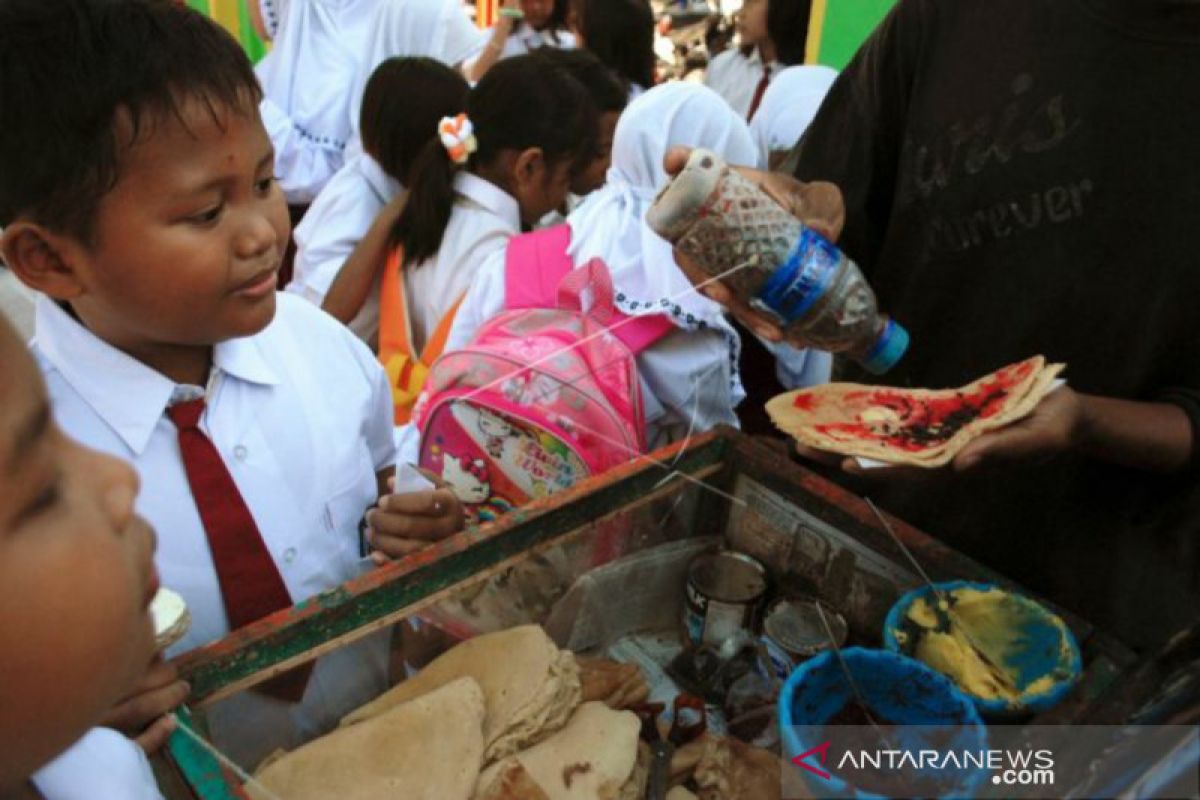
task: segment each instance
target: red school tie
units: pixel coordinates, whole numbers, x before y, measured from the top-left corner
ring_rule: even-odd
[[[771,75],[769,66],[764,66],[763,75],[756,87],[747,116],[747,122],[752,121],[755,114],[758,109],[770,81]]]
[[[198,425],[206,404],[203,397],[169,406],[166,413],[178,430],[178,442],[189,485],[208,540],[230,628],[236,629],[294,604],[289,592],[246,504],[218,451]],[[289,671],[259,686],[265,693],[290,702],[298,702],[303,696],[311,668],[310,664]]]

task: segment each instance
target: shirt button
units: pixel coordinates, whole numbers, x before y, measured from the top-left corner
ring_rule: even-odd
[[[236,445],[233,451],[235,458],[240,461],[245,461],[248,455],[248,449],[242,445]]]
[[[294,561],[297,555],[297,550],[294,548],[289,548],[284,551],[283,557],[285,562],[290,564]]]

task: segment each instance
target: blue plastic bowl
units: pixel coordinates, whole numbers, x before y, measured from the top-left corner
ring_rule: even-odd
[[[1073,635],[1062,619],[1034,600],[990,583],[950,581],[934,584],[941,593],[952,596],[960,589],[972,589],[983,592],[995,589],[1002,591],[1009,598],[1013,634],[999,665],[1011,676],[1020,695],[1015,701],[981,697],[960,686],[985,716],[996,718],[1009,718],[1047,710],[1063,699],[1076,685],[1082,673],[1082,661],[1078,645]],[[920,598],[928,598],[931,592],[929,586],[921,586],[905,594],[893,605],[886,618],[883,634],[884,647],[889,651],[915,657],[920,627],[906,618],[910,607]],[[973,638],[979,640],[984,633],[973,631]]]
[[[974,704],[951,680],[915,659],[887,651],[853,647],[842,650],[842,656],[872,712],[882,719],[903,727],[890,728],[896,745],[915,752],[933,746],[976,751],[987,749],[987,731]],[[779,697],[779,717],[785,757],[790,760],[827,740],[821,729],[853,699],[853,691],[835,654],[827,650],[797,667],[786,680]],[[816,796],[854,797],[873,800],[882,796],[850,786],[831,769],[836,767],[832,754],[825,768],[832,776],[827,779],[806,772],[802,775]],[[960,771],[953,780],[943,784],[942,797],[972,796],[987,775],[986,769]],[[953,740],[934,745],[921,738],[932,730],[955,730]]]

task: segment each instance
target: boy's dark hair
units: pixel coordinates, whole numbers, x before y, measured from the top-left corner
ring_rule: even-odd
[[[543,30],[549,32],[555,43],[560,42],[560,33],[566,30],[567,24],[567,16],[569,8],[569,0],[554,0],[552,11]],[[510,35],[515,35],[524,27],[529,24],[523,20],[519,20],[514,26]]]
[[[591,52],[579,48],[566,49],[550,47],[540,47],[532,53],[554,67],[563,69],[582,85],[589,94],[599,113],[618,112],[623,111],[627,103],[629,91],[628,82],[606,66]]]
[[[597,129],[596,109],[583,87],[562,68],[551,68],[538,56],[526,55],[505,59],[490,68],[468,96],[467,111],[479,147],[468,162],[468,167],[491,164],[504,151],[540,147],[550,168],[569,160],[578,166],[594,152]],[[456,169],[439,138],[428,142],[414,165],[406,204],[393,230],[393,241],[404,247],[404,265],[415,265],[437,254],[454,205],[453,181]]]
[[[193,99],[205,102],[215,116],[221,107],[254,108],[261,95],[251,64],[235,40],[207,17],[171,0],[1,0],[0,5],[0,227],[23,214],[43,225],[90,241],[98,202],[118,181],[122,153],[136,141],[141,129],[170,114],[180,115],[182,104]],[[119,115],[127,113],[133,129],[128,137],[117,124]]]
[[[768,34],[775,46],[777,60],[786,67],[804,63],[811,11],[811,0],[768,0],[767,25]]]
[[[654,50],[654,17],[648,0],[572,0],[579,27],[582,33],[584,47],[595,55],[606,65],[631,83],[645,89],[653,87],[656,62]]]
[[[470,87],[459,72],[432,58],[391,58],[381,63],[372,74],[365,88],[360,117],[360,127],[364,150],[374,158],[386,173],[406,186],[410,183],[412,167],[425,145],[437,136],[437,125],[441,118],[455,116],[465,110]]]

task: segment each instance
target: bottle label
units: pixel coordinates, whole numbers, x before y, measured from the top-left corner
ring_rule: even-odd
[[[839,249],[821,235],[805,227],[801,232],[799,239],[785,260],[768,279],[758,292],[757,298],[781,317],[787,325],[801,318],[828,289],[844,256]]]

